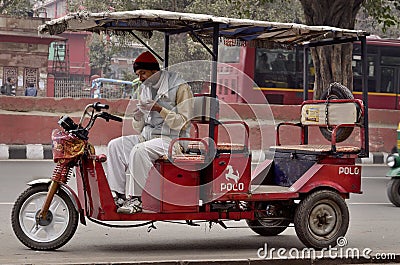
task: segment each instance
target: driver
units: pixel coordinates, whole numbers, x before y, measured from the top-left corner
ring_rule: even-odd
[[[141,195],[149,172],[155,160],[167,154],[169,145],[172,139],[180,137],[189,137],[189,121],[193,109],[192,92],[190,87],[177,73],[160,70],[158,61],[150,52],[146,51],[138,56],[133,65],[134,71],[138,76],[142,84],[139,89],[139,103],[133,114],[133,127],[141,134],[124,136],[111,140],[108,145],[108,154],[109,160],[107,164],[108,170],[107,178],[117,206],[117,213],[136,213],[142,211]],[[133,197],[126,198],[127,169],[132,176],[134,181]],[[180,146],[174,146],[174,153],[180,152]]]

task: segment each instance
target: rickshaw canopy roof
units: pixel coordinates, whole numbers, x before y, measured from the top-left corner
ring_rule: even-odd
[[[160,10],[135,10],[133,11],[111,12],[94,13],[84,12],[72,13],[60,18],[49,21],[39,27],[39,33],[59,34],[65,31],[86,31],[98,33],[102,31],[119,34],[128,33],[132,30],[142,32],[144,36],[150,37],[153,31],[158,31],[172,35],[187,32],[192,32],[205,39],[211,39],[213,36],[213,29],[215,24],[219,25],[219,37],[224,39],[225,43],[229,45],[242,45],[249,42],[257,46],[262,46],[266,44],[275,44],[289,46],[301,45],[325,39],[337,39],[358,38],[369,34],[359,30],[352,30],[326,26],[310,26],[294,23],[284,23],[222,17],[218,17],[210,15],[189,13],[183,13]]]

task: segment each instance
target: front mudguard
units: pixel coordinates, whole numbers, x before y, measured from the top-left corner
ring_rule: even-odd
[[[392,168],[386,173],[386,177],[395,178],[400,178],[400,167],[394,167],[396,168]]]
[[[58,183],[60,184],[60,188],[69,196],[80,216],[80,222],[84,225],[86,225],[86,219],[85,221],[84,211],[81,205],[78,197],[74,191],[68,186],[62,183]],[[27,185],[32,186],[40,185],[43,184],[50,185],[50,184],[52,180],[50,179],[37,179],[27,183]]]

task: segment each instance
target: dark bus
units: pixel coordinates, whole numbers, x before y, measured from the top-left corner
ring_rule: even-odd
[[[218,93],[219,98],[227,102],[240,102],[252,90],[261,90],[270,104],[298,104],[302,103],[303,79],[303,49],[290,50],[244,47],[233,47],[221,46],[219,52],[221,56],[221,63],[219,68]],[[400,89],[400,40],[393,40],[367,37],[368,67],[369,107],[381,109],[400,109],[399,97]],[[361,48],[359,43],[354,43],[352,60],[353,78],[353,93],[356,98],[361,98]],[[312,95],[314,72],[311,56],[308,56],[309,94],[310,99]],[[248,82],[239,71],[244,73],[254,80],[255,85]]]

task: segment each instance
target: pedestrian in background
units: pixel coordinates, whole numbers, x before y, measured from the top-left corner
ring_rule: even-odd
[[[37,95],[37,89],[34,85],[33,83],[29,83],[28,87],[25,90],[25,96],[31,96],[36,97]]]
[[[5,84],[1,86],[1,94],[4,95],[11,96],[15,96],[15,90],[13,86],[14,85],[14,81],[13,78],[9,77],[7,77]]]

